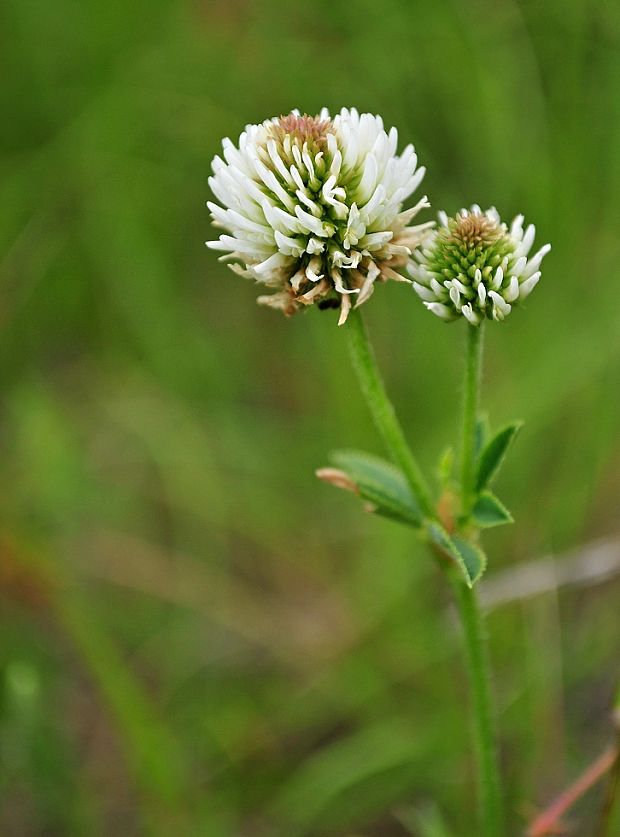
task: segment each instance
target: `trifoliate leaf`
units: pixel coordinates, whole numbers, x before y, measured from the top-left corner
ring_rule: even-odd
[[[480,548],[458,536],[451,537],[441,525],[434,521],[429,521],[427,525],[427,531],[431,541],[453,560],[460,570],[467,585],[471,588],[481,576],[486,568],[486,557]]]
[[[514,522],[512,515],[497,497],[491,491],[484,491],[478,497],[472,511],[472,517],[475,524],[482,528],[489,528],[505,524]]]
[[[479,458],[477,471],[476,488],[478,492],[482,491],[489,483],[495,475],[502,463],[508,449],[523,424],[520,422],[514,422],[501,429],[483,448]]]
[[[316,476],[334,485],[357,494],[370,505],[370,511],[408,525],[418,527],[422,526],[422,515],[406,479],[400,470],[381,458],[361,451],[344,450],[334,452],[330,458],[335,467],[319,469]]]

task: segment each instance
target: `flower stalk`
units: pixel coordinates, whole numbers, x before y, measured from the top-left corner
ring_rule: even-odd
[[[454,578],[453,585],[464,637],[465,655],[471,691],[473,735],[478,769],[479,802],[482,832],[480,837],[499,837],[502,833],[502,794],[498,755],[497,736],[493,706],[490,677],[490,666],[484,617],[478,599],[476,588],[470,588],[459,578]],[[476,431],[482,365],[483,327],[467,323],[467,335],[462,430],[461,494],[462,524],[466,523],[475,497]]]
[[[378,431],[388,451],[405,476],[424,516],[435,517],[430,492],[420,468],[408,444],[384,385],[368,335],[361,312],[355,309],[351,313],[346,324],[351,359],[360,387]]]
[[[478,417],[478,404],[482,369],[483,325],[475,326],[467,323],[467,346],[465,368],[462,433],[461,492],[461,510],[464,520],[469,516],[475,495],[476,426]]]
[[[472,728],[478,768],[478,778],[481,837],[500,837],[503,833],[503,811],[502,792],[496,741],[497,737],[490,683],[486,628],[475,587],[471,588],[460,580],[455,580],[453,585],[464,636],[465,654],[470,683],[472,707]]]

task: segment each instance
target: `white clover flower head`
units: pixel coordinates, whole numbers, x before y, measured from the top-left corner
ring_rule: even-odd
[[[493,207],[483,212],[477,204],[468,209],[463,209],[455,216],[450,218],[443,212],[439,213],[440,226],[429,235],[422,248],[415,252],[409,267],[414,289],[430,311],[445,321],[452,321],[463,316],[473,325],[479,325],[485,318],[501,321],[509,314],[513,306],[526,299],[541,277],[540,264],[551,247],[548,243],[528,260],[536,229],[531,223],[524,231],[522,214],[517,216],[509,229],[501,220],[497,210]]]
[[[411,144],[397,156],[397,129],[385,132],[381,117],[344,108],[333,119],[325,108],[318,116],[300,115],[298,111],[254,125],[247,125],[236,146],[228,139],[223,140],[223,158],[214,158],[209,185],[220,204],[208,202],[214,224],[226,230],[217,241],[206,242],[210,248],[223,251],[233,270],[275,291],[259,297],[257,302],[282,310],[287,316],[318,301],[319,307],[340,307],[339,325],[345,322],[353,302],[359,306],[371,296],[377,280],[410,281],[400,274],[433,222],[408,226],[419,210],[430,205],[425,197],[410,209],[402,211],[403,202],[418,188],[426,169],[417,167],[417,157]]]

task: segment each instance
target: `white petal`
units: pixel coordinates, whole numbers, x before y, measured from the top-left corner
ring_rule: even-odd
[[[489,298],[492,300],[494,308],[494,317],[497,312],[502,315],[501,319],[511,311],[511,305],[506,302],[498,293],[494,291],[489,291]]]
[[[287,236],[276,230],[274,234],[277,245],[279,250],[282,254],[299,258],[305,250],[305,242],[300,238],[294,238]]]
[[[253,271],[260,275],[266,275],[288,263],[288,261],[284,254],[277,252],[263,262],[252,267]]]
[[[366,159],[363,175],[357,191],[358,197],[358,202],[361,204],[366,203],[376,188],[377,172],[377,163],[375,157],[370,153]]]
[[[478,325],[480,322],[480,317],[478,313],[474,311],[471,304],[467,304],[462,307],[461,312],[472,325]]]
[[[411,284],[415,291],[422,300],[430,302],[436,301],[436,296],[429,288],[422,285],[415,281]]]
[[[338,322],[338,326],[343,325],[346,321],[348,317],[351,307],[351,300],[349,296],[345,295],[341,297],[341,303],[340,314]]]
[[[510,235],[517,240],[521,240],[523,235],[522,227],[524,219],[524,215],[520,214],[515,217],[512,223],[510,229]]]
[[[270,139],[267,145],[269,155],[277,170],[281,177],[291,186],[293,185],[293,181],[289,171],[283,162],[278,152],[276,144],[274,140]]]
[[[519,282],[517,277],[513,275],[510,280],[508,288],[504,290],[503,296],[505,300],[509,303],[511,303],[518,299],[520,295],[520,291]]]
[[[313,282],[316,282],[323,278],[324,274],[322,273],[317,273],[317,271],[321,269],[322,264],[320,258],[315,257],[311,259],[306,268],[305,274],[308,279]]]
[[[529,295],[536,285],[540,279],[541,275],[540,270],[528,278],[521,284],[520,289],[520,298],[525,299]]]
[[[518,247],[516,252],[520,256],[526,256],[529,252],[533,243],[535,235],[535,226],[531,223],[526,230],[522,241]]]
[[[324,225],[320,220],[304,210],[298,205],[295,208],[295,214],[307,232],[315,235],[319,237],[327,237],[328,234],[325,229]]]
[[[445,295],[445,291],[435,277],[431,277],[430,282],[430,286],[437,296],[444,297]]]
[[[444,320],[448,321],[453,319],[453,314],[449,307],[441,303],[437,302],[424,302],[425,307],[434,314]]]
[[[526,278],[530,276],[537,271],[545,255],[551,250],[551,244],[546,244],[531,258],[529,259],[525,269],[522,274]]]

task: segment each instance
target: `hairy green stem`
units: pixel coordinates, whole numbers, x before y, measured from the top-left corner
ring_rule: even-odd
[[[469,677],[473,715],[472,721],[474,741],[478,768],[479,800],[481,823],[480,837],[503,837],[502,791],[497,752],[495,722],[490,685],[486,630],[475,587],[470,588],[460,580],[455,580],[454,584],[457,603],[464,635],[465,653]]]
[[[475,450],[476,430],[482,363],[483,331],[483,324],[476,326],[467,323],[467,346],[464,391],[461,460],[461,510],[465,518],[469,516],[475,495]]]
[[[465,642],[465,655],[470,683],[474,740],[478,769],[479,799],[481,822],[481,837],[501,837],[503,833],[502,792],[498,759],[497,737],[490,682],[490,669],[484,620],[475,588],[471,589],[460,579],[454,579],[454,586]],[[462,433],[461,490],[463,517],[468,518],[475,496],[475,442],[482,363],[482,326],[476,327],[468,324]]]
[[[355,309],[350,312],[345,328],[348,333],[350,351],[354,368],[363,394],[377,428],[392,458],[403,472],[423,514],[427,517],[434,517],[434,511],[430,493],[418,464],[410,449],[384,386],[361,314]]]

